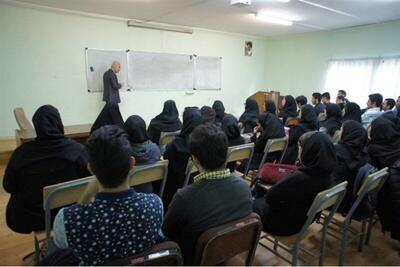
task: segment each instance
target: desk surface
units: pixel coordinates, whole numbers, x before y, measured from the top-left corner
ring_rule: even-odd
[[[92,126],[92,124],[79,124],[81,125],[76,125],[64,126],[64,135],[69,138],[81,138],[88,137],[90,134],[90,130]],[[24,142],[31,140],[32,140],[36,137],[36,133],[34,129],[30,129],[28,130],[16,130],[17,136],[17,138],[19,138]]]

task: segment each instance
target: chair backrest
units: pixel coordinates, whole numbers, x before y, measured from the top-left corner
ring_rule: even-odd
[[[207,265],[212,266],[220,264],[232,258],[237,255],[248,251],[248,256],[245,265],[250,266],[253,261],[254,255],[262,228],[262,224],[258,215],[254,213],[252,213],[244,218],[216,227],[210,229],[206,231],[199,237],[197,241],[194,261],[194,265]]]
[[[156,181],[161,181],[161,185],[159,195],[162,198],[166,182],[168,170],[168,160],[162,160],[164,161],[159,161],[153,164],[141,166],[137,166],[131,170],[129,174],[130,184],[131,187],[139,185]]]
[[[384,168],[371,174],[366,177],[360,188],[357,192],[357,197],[354,202],[350,209],[346,215],[346,219],[345,220],[349,223],[357,209],[369,192],[376,190],[375,194],[376,193],[378,193],[380,189],[381,189],[387,178],[389,174],[388,167]]]
[[[160,133],[159,146],[161,153],[162,156],[165,150],[166,145],[167,145],[173,141],[177,135],[179,135],[181,131],[179,129],[178,131],[172,132],[162,132]]]
[[[328,217],[324,222],[324,228],[327,227],[345,195],[348,182],[345,181],[329,189],[323,191],[317,194],[314,200],[307,213],[307,219],[302,228],[296,239],[296,242],[298,245],[303,238],[309,227],[313,222],[317,215],[321,212],[330,208]]]
[[[259,173],[266,160],[269,153],[277,152],[282,151],[281,156],[278,163],[281,163],[282,160],[286,151],[288,144],[288,137],[286,136],[282,138],[269,139],[266,144],[264,151],[264,154],[259,166]]]
[[[192,160],[189,158],[186,168],[185,173],[185,179],[182,187],[186,187],[184,186],[188,185],[190,178],[191,175],[199,171]]]
[[[31,123],[27,118],[25,114],[24,109],[20,107],[14,109],[14,114],[16,121],[18,125],[21,130],[33,129],[33,127]]]
[[[154,245],[153,247],[141,253],[128,257],[120,259],[116,259],[106,263],[103,266],[158,266],[182,266],[183,262],[180,250],[178,244],[174,242],[169,241]]]
[[[89,177],[83,178],[44,187],[43,190],[43,206],[45,213],[45,218],[46,238],[50,238],[51,228],[51,210],[72,204],[77,202],[84,191],[87,185],[95,176],[91,176]]]
[[[244,176],[246,176],[254,153],[254,143],[249,143],[247,144],[240,145],[236,146],[233,146],[228,148],[227,157],[227,163],[242,160],[248,160],[245,169],[243,173]]]

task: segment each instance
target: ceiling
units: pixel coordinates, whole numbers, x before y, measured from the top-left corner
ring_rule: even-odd
[[[267,37],[271,36],[293,34],[363,25],[400,19],[400,0],[292,0],[286,3],[281,0],[252,0],[251,6],[241,8],[230,6],[230,0],[18,0],[18,2],[24,2],[37,5],[99,14],[162,23],[202,28]],[[260,11],[278,17],[293,20],[295,25],[289,27],[271,24],[255,19],[253,14]],[[320,5],[319,7],[312,4]]]

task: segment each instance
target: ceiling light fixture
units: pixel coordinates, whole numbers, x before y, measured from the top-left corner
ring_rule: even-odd
[[[256,14],[255,15],[256,19],[271,23],[276,24],[287,26],[291,26],[293,25],[293,21],[288,20],[264,14],[258,13]]]

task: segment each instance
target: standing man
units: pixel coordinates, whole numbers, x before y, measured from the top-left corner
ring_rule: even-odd
[[[107,103],[120,103],[119,89],[122,87],[122,83],[118,83],[118,79],[116,75],[120,70],[121,67],[119,62],[115,61],[111,64],[111,68],[104,73],[103,78],[104,89],[103,94],[103,100]]]

